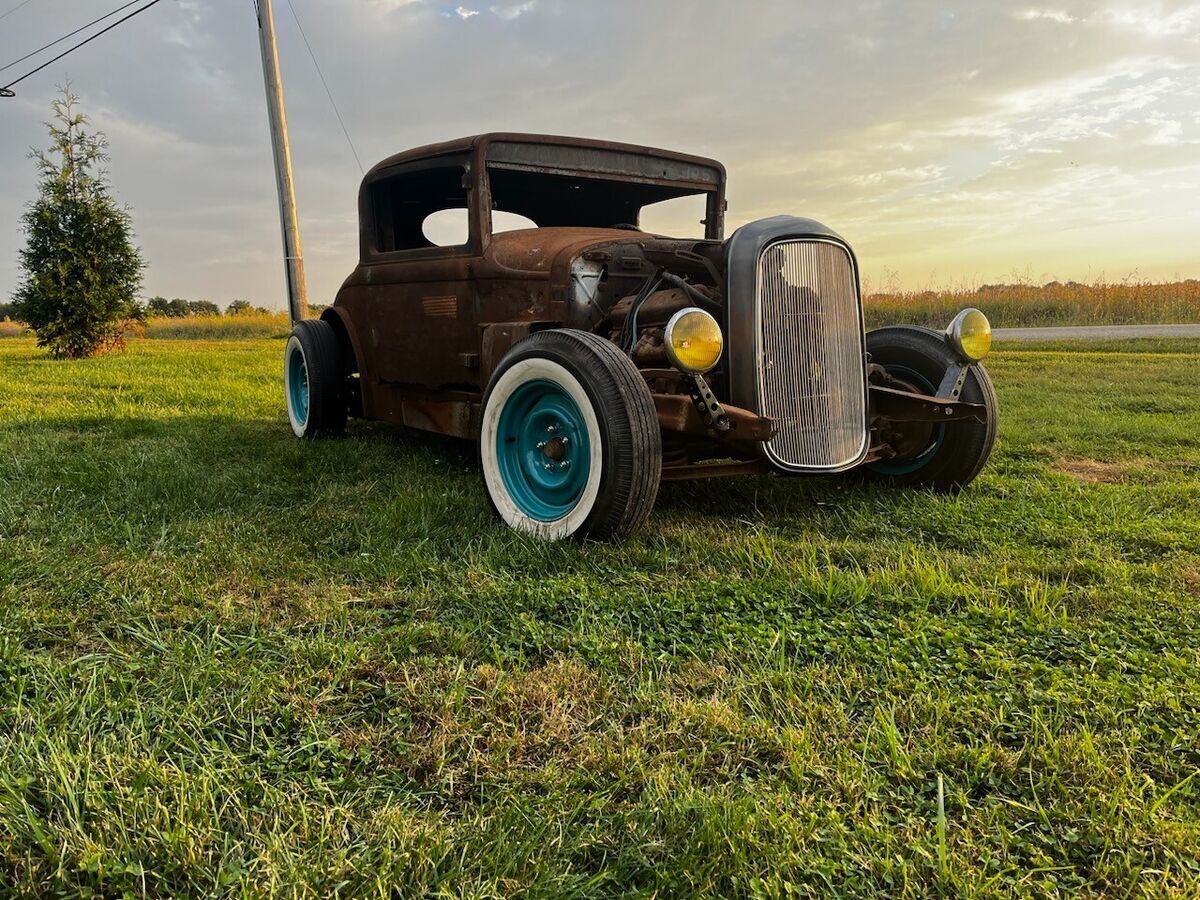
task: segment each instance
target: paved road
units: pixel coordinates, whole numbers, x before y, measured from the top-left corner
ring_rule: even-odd
[[[1157,325],[1094,326],[1037,327],[1025,328],[998,328],[993,330],[993,338],[998,341],[1048,341],[1068,339],[1089,340],[1121,339],[1143,337],[1200,337],[1200,324],[1161,324]]]

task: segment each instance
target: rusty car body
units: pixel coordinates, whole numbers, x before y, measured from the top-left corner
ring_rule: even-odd
[[[863,323],[858,264],[850,245],[831,229],[812,220],[782,215],[747,224],[725,239],[726,171],[719,162],[693,155],[605,141],[530,134],[485,134],[410,150],[381,161],[365,176],[358,196],[359,262],[319,321],[337,346],[335,410],[314,422],[298,422],[299,400],[288,408],[297,435],[338,433],[348,414],[476,441],[483,434],[488,386],[509,355],[543,332],[566,330],[601,337],[628,359],[642,381],[659,430],[653,482],[743,473],[824,474],[859,471],[876,477],[955,489],[972,479],[990,451],[995,432],[994,392],[979,361],[964,354],[955,334],[932,333],[937,361],[923,373],[875,359]],[[717,363],[701,373],[673,366],[666,327],[678,313],[695,309],[706,311],[720,327],[724,347]],[[897,467],[927,451],[935,433],[972,428],[975,459],[925,480]],[[641,231],[641,211],[652,204],[685,197],[703,199],[702,235],[685,239]],[[426,234],[428,217],[448,209],[465,211],[468,226],[464,241],[441,247]],[[492,227],[496,213],[520,215],[537,226],[506,231]],[[300,350],[305,390],[314,390],[314,353]],[[317,394],[303,396],[306,415]],[[629,522],[609,531],[627,533]]]

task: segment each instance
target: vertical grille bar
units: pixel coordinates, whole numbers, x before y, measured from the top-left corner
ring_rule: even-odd
[[[777,434],[766,446],[768,455],[780,466],[791,469],[835,470],[852,465],[862,458],[868,438],[862,320],[854,269],[848,252],[837,243],[809,239],[780,241],[767,247],[758,259],[757,296],[759,307],[759,351],[758,369],[761,415],[777,420]]]

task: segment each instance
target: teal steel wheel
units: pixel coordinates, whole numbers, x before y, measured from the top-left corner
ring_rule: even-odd
[[[538,379],[521,384],[509,396],[500,413],[496,436],[497,463],[505,490],[522,513],[537,522],[554,522],[569,514],[579,502],[588,483],[591,452],[587,424],[578,403],[563,387],[553,381]]]
[[[352,364],[345,356],[333,327],[327,321],[307,319],[296,323],[284,351],[283,376],[286,409],[293,433],[298,437],[309,440],[341,435],[344,431],[349,410],[348,377]]]
[[[309,388],[308,369],[303,350],[298,341],[289,343],[286,365],[286,386],[289,409],[294,420],[302,427],[307,423],[309,408]]]
[[[938,425],[933,428],[929,442],[921,452],[910,458],[895,460],[882,460],[869,464],[866,468],[873,472],[883,475],[895,476],[912,474],[920,470],[936,457],[945,439],[946,425]],[[884,366],[890,375],[908,383],[918,390],[932,396],[936,394],[936,389],[924,375],[906,366],[894,365]]]
[[[509,349],[490,378],[481,409],[479,452],[482,476],[490,505],[507,526],[544,540],[583,539],[619,540],[644,521],[654,503],[661,470],[661,433],[650,389],[630,358],[615,344],[595,334],[570,329],[550,329],[532,334]]]

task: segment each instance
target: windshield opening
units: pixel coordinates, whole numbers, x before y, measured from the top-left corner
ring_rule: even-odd
[[[542,227],[553,226],[607,227],[640,225],[642,208],[668,200],[690,196],[704,197],[705,192],[686,187],[637,183],[608,178],[520,171],[488,167],[493,209],[522,216]]]

